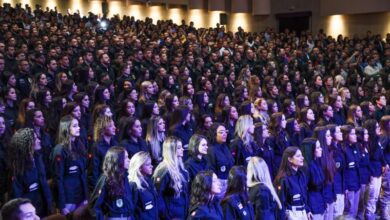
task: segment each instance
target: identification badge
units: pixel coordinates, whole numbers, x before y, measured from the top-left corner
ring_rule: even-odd
[[[336,162],[335,166],[336,164],[336,168],[340,168],[340,162]]]
[[[116,206],[120,208],[123,207],[123,200],[121,199],[117,199],[116,202]]]
[[[243,214],[245,217],[247,214],[247,213],[244,209]]]
[[[239,202],[238,207],[240,210],[244,208],[243,207],[242,203],[240,203]]]
[[[357,154],[357,152],[358,151],[354,150],[354,154]]]
[[[149,210],[153,208],[154,207],[152,203],[152,201],[148,202],[145,204],[145,210]]]
[[[220,168],[221,172],[225,172],[226,171],[226,167],[225,166],[221,166]]]

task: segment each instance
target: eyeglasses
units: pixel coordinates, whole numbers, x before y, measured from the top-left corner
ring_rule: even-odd
[[[216,132],[219,134],[226,134],[224,133],[228,134],[230,132],[227,130],[224,130]]]

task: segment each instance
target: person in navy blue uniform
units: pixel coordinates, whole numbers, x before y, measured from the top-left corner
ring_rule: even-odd
[[[306,159],[306,173],[308,181],[308,207],[312,215],[312,219],[315,220],[324,219],[324,215],[325,211],[327,205],[323,193],[324,193],[325,179],[325,174],[321,163],[321,159],[323,151],[321,147],[320,142],[315,138],[304,138],[302,145],[302,150],[303,154]]]
[[[304,108],[299,112],[300,117],[299,121],[301,122],[300,125],[300,135],[302,138],[303,139],[313,136],[315,124],[315,116],[313,110],[309,108]]]
[[[332,135],[330,131],[327,126],[319,126],[314,129],[314,136],[319,142],[322,149],[322,155],[319,159],[320,165],[323,171],[325,180],[324,179],[323,196],[324,200],[326,204],[326,209],[324,215],[324,220],[333,220],[334,212],[334,203],[337,198],[334,188],[334,178],[336,171],[336,165],[333,157],[330,150],[332,142]]]
[[[381,132],[380,127],[376,120],[372,119],[369,119],[364,122],[363,127],[367,130],[369,138],[369,144],[368,142],[369,151],[370,163],[369,167],[371,176],[368,187],[367,186],[368,194],[367,192],[368,197],[365,206],[365,219],[371,220],[375,218],[376,206],[379,196],[381,188],[382,180],[382,170],[387,171],[389,167],[386,162],[384,152],[384,147],[380,141],[380,134]]]
[[[292,146],[300,146],[303,140],[303,138],[300,131],[301,129],[297,119],[295,118],[291,118],[287,120],[286,129],[286,131],[288,135]]]
[[[382,219],[390,219],[390,171],[387,167],[383,171],[382,180],[381,191],[379,199],[379,204],[381,216]],[[390,116],[383,116],[380,121],[381,134],[380,135],[379,140],[380,144],[384,147],[384,154],[386,162],[386,167],[390,165]]]
[[[153,166],[157,166],[162,160],[162,145],[165,138],[166,125],[164,119],[160,116],[152,116],[149,120],[147,128],[146,137],[147,147],[150,151],[150,155],[152,159],[152,162]]]
[[[246,173],[246,168],[243,166],[234,166],[230,169],[229,173],[227,190],[225,196],[222,200],[221,203],[224,214],[224,219],[228,220],[233,219],[254,220],[255,219],[253,206],[249,199],[248,194],[247,180]]]
[[[108,150],[112,147],[119,145],[115,138],[116,128],[113,120],[109,117],[105,116],[97,117],[94,128],[94,139],[95,143],[93,149],[92,161],[91,168],[92,168],[91,173],[91,178],[89,184],[93,189],[101,173],[102,169],[102,164],[105,156]]]
[[[209,163],[206,157],[208,148],[208,143],[206,137],[201,135],[195,134],[191,137],[189,144],[189,153],[190,155],[184,165],[189,175],[189,180],[190,184],[194,179],[195,177],[200,171],[209,170]]]
[[[264,159],[267,165],[269,172],[272,180],[274,176],[274,158],[275,157],[273,149],[271,147],[269,142],[270,142],[268,138],[270,137],[269,131],[266,124],[264,124],[260,122],[259,122],[255,124],[254,136],[254,140],[256,144],[256,148],[257,148],[259,152],[257,156],[259,156],[263,159]]]
[[[98,182],[92,194],[90,205],[93,210],[94,216],[96,220],[115,220],[119,219],[124,220],[131,220],[134,216],[134,205],[130,187],[127,177],[127,171],[129,166],[130,160],[126,151],[123,147],[112,147],[106,153],[102,167],[103,173],[99,178]]]
[[[61,214],[66,215],[87,204],[88,192],[86,172],[87,164],[86,149],[82,142],[78,139],[80,136],[80,128],[77,119],[69,115],[60,119],[58,143],[53,150],[51,157],[54,182],[58,194],[57,203],[57,207],[61,210]]]
[[[153,172],[153,167],[151,158],[148,152],[141,151],[132,156],[130,162],[128,172],[128,179],[132,195],[133,203],[135,207],[134,218],[137,219],[158,219],[158,197],[157,192],[153,183],[151,176]]]
[[[287,134],[285,130],[286,126],[286,119],[284,115],[282,113],[278,112],[271,115],[271,119],[269,129],[270,127],[271,134],[270,141],[271,147],[274,151],[275,155],[274,163],[273,167],[275,172],[278,170],[280,165],[282,156],[285,149],[289,146],[290,146],[290,142]],[[276,176],[276,173],[275,173],[272,175]]]
[[[345,196],[344,185],[344,170],[346,166],[345,159],[342,147],[343,135],[340,129],[340,126],[336,126],[335,124],[330,124],[326,126],[330,131],[332,136],[332,142],[329,148],[331,154],[335,163],[336,170],[334,175],[333,182],[334,192],[336,195],[336,200],[334,204],[334,208],[333,219],[343,215],[344,211],[344,200]]]
[[[7,181],[9,169],[7,165],[7,158],[8,151],[7,153],[10,136],[10,131],[7,127],[5,120],[4,115],[0,114],[0,173],[3,175],[0,175],[0,207],[5,201],[5,195],[7,191],[7,187],[8,181]]]
[[[275,220],[277,216],[277,211],[282,209],[282,205],[280,201],[276,191],[272,183],[270,174],[269,169],[265,160],[259,157],[252,157],[249,162],[247,168],[247,176],[249,191],[249,199],[253,205],[256,220],[261,220],[265,219],[270,220]]]
[[[361,185],[359,168],[360,156],[360,151],[357,145],[357,138],[355,128],[349,125],[345,125],[340,128],[343,134],[344,145],[343,149],[345,158],[346,166],[344,174],[345,176],[345,185],[346,195],[345,214],[355,219],[357,216],[359,202],[360,190]]]
[[[191,116],[189,108],[185,106],[178,106],[174,111],[172,119],[170,122],[169,132],[168,133],[181,139],[183,145],[184,151],[184,158],[183,156],[184,162],[187,158],[188,152],[188,144],[190,139],[194,132],[190,126]]]
[[[230,169],[234,164],[234,159],[232,155],[226,142],[227,138],[227,132],[228,132],[223,124],[215,123],[212,127],[210,137],[211,146],[208,148],[207,159],[210,165],[210,169],[213,170],[221,182],[221,193],[216,196],[222,199],[226,191],[227,185],[228,174]]]
[[[302,168],[304,165],[304,158],[300,149],[296,147],[289,147],[284,150],[281,164],[274,182],[277,187],[278,192],[281,203],[283,208],[280,214],[280,219],[297,220],[306,219],[311,218],[311,214],[309,210],[307,199],[307,178]]]
[[[160,219],[184,219],[186,218],[189,206],[188,183],[188,174],[184,167],[182,160],[184,148],[181,141],[177,137],[171,136],[166,138],[163,144],[163,160],[156,168],[153,175],[153,179],[158,195],[158,200],[159,215]]]
[[[254,126],[252,117],[249,115],[243,115],[239,117],[239,118],[236,124],[235,134],[236,138],[232,140],[230,144],[230,148],[233,156],[235,160],[235,165],[241,165],[246,166],[251,157],[259,154],[256,147],[253,136],[254,132]]]
[[[221,189],[220,184],[218,178],[215,173],[210,170],[207,171],[200,171],[196,176],[193,181],[191,189],[191,198],[190,207],[188,215],[187,220],[202,220],[206,219],[211,220],[222,220],[224,214],[221,207],[219,203],[220,201],[214,196],[220,193]]]
[[[234,137],[235,125],[239,117],[238,112],[235,106],[227,106],[223,108],[222,115],[222,122],[225,126],[228,131],[227,141],[225,141],[229,144],[233,138]]]
[[[44,217],[48,215],[52,212],[52,197],[50,189],[47,183],[44,164],[43,163],[42,156],[37,152],[41,149],[40,140],[35,135],[33,129],[29,128],[24,128],[17,131],[12,137],[10,141],[8,159],[9,159],[10,173],[12,177],[10,198],[27,198],[32,201],[37,210],[37,214],[41,217]]]
[[[148,151],[147,146],[145,141],[142,137],[142,130],[141,121],[138,119],[133,117],[129,117],[124,120],[119,122],[120,126],[118,138],[120,142],[120,146],[124,147],[128,153],[130,158],[136,153],[140,151]]]

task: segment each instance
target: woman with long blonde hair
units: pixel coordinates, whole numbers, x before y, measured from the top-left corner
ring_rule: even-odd
[[[152,164],[157,165],[162,161],[162,145],[165,139],[166,124],[165,123],[164,119],[160,116],[152,116],[149,121],[148,123],[146,135],[146,140],[148,147],[150,150],[152,160]]]
[[[141,151],[135,154],[134,154],[130,161],[128,172],[128,178],[132,194],[133,202],[134,200],[135,211],[134,215],[135,219],[158,219],[158,212],[157,193],[154,185],[150,177],[153,172],[153,167],[151,158],[148,152]]]
[[[188,209],[189,204],[188,191],[188,174],[184,167],[182,159],[184,149],[181,140],[171,135],[170,137],[166,138],[163,144],[163,160],[157,167],[153,175],[153,179],[159,196],[159,215],[161,219],[185,219]]]
[[[235,159],[235,165],[242,165],[246,166],[251,156],[258,155],[256,151],[256,147],[255,145],[253,136],[254,132],[254,125],[252,117],[249,115],[241,115],[237,121],[235,127],[235,134],[236,138],[232,141],[230,146],[232,154]]]
[[[254,207],[256,219],[270,219],[268,220],[276,219],[276,213],[277,209],[282,209],[282,205],[280,201],[276,191],[273,185],[267,164],[263,158],[257,157],[253,157],[248,161],[247,174],[247,182],[249,189],[249,198],[252,203]]]

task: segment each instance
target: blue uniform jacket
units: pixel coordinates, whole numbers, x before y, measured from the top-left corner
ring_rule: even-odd
[[[249,188],[249,198],[254,207],[255,217],[256,220],[261,220],[265,219],[270,220],[275,220],[276,218],[277,204],[274,199],[268,187],[264,184],[260,183],[256,185]]]
[[[324,173],[320,164],[318,160],[314,160],[309,163],[308,168],[307,176],[308,178],[308,205],[309,209],[312,213],[313,214],[321,214],[325,213],[326,205],[323,194],[325,179]]]
[[[359,170],[360,154],[358,149],[356,145],[354,144],[355,145],[346,146],[344,147],[344,151],[346,166],[344,174],[345,180],[345,189],[351,191],[355,191],[355,192],[360,189],[360,177]]]
[[[224,144],[213,143],[208,149],[208,151],[207,158],[210,164],[210,168],[212,169],[219,179],[227,180],[228,174],[231,168],[234,164],[234,160],[232,156],[228,146],[224,143]]]
[[[134,182],[130,182],[130,187],[135,207],[135,211],[134,215],[135,219],[150,219],[150,220],[154,219],[158,219],[158,197],[157,192],[151,178],[147,177],[146,179],[147,185],[144,183],[142,183],[144,190],[138,189],[136,184]]]
[[[222,207],[224,215],[224,219],[227,220],[235,219],[248,220],[253,220],[255,219],[253,206],[251,202],[249,201],[246,203],[240,199],[239,195],[235,194],[233,194],[226,197],[222,200]]]
[[[220,201],[217,199],[212,200],[209,204],[204,204],[191,206],[189,210],[189,214],[187,218],[187,220],[222,220],[223,218],[223,214],[222,209],[219,203]]]

